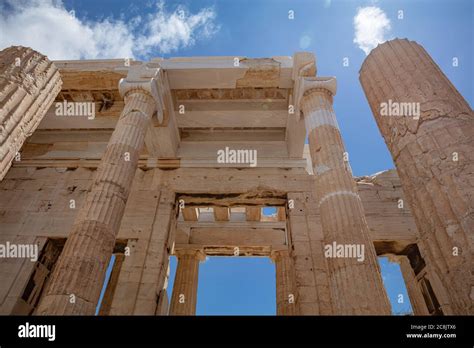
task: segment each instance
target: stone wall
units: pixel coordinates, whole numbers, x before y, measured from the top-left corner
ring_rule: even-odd
[[[108,314],[143,314],[166,313],[167,301],[166,287],[168,272],[168,257],[172,250],[176,214],[175,195],[186,175],[196,174],[195,170],[180,171],[155,169],[147,170],[138,169],[117,238],[117,243],[125,243],[130,253],[124,257],[119,269],[119,275],[112,285],[115,289],[112,297]],[[41,248],[48,239],[63,240],[67,238],[77,213],[91,184],[95,169],[28,168],[13,167],[0,184],[0,241],[15,243],[40,243]],[[288,209],[287,224],[291,240],[291,254],[295,271],[294,279],[297,290],[296,303],[300,314],[332,314],[331,295],[327,280],[327,267],[323,252],[324,241],[314,192],[288,192],[288,199],[294,200],[294,209]],[[416,242],[416,231],[413,220],[408,209],[398,209],[398,200],[402,195],[398,178],[394,171],[387,171],[373,177],[366,177],[357,179],[371,234],[379,254],[400,252],[408,244]],[[4,259],[0,260],[1,283],[0,290],[0,311],[4,314],[12,313],[19,297],[23,294],[35,263],[22,259]],[[248,178],[243,170],[229,170],[228,175],[239,182],[237,175]],[[224,172],[218,171],[221,179],[225,176]],[[211,186],[219,185],[214,180]]]

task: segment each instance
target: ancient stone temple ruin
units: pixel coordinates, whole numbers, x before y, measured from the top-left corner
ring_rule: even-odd
[[[269,257],[275,262],[277,315],[390,314],[391,310],[376,257],[384,255],[399,263],[415,315],[473,314],[472,248],[474,225],[474,127],[472,109],[418,43],[395,39],[374,48],[360,69],[360,80],[376,120],[397,167],[368,177],[353,177],[333,106],[337,99],[337,78],[318,76],[314,54],[298,52],[291,57],[253,58],[237,57],[206,57],[153,59],[147,63],[128,59],[52,61],[32,49],[12,46],[0,52],[0,249],[0,314],[31,315],[94,315],[111,256],[116,257],[100,310],[100,315],[195,315],[199,265],[206,256]],[[382,104],[418,103],[418,117],[380,112]],[[170,255],[176,255],[178,263],[172,295],[167,292]],[[261,213],[263,207],[275,207],[276,213],[270,216]]]

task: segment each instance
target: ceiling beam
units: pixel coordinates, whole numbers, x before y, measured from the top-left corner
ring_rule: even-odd
[[[246,207],[246,217],[247,221],[260,221],[261,219],[261,207]]]
[[[191,228],[189,233],[178,226],[176,233],[176,244],[193,244],[203,246],[232,246],[236,247],[253,246],[265,246],[282,245],[286,244],[285,229],[260,228],[258,229],[232,228],[197,227],[195,228]]]
[[[186,207],[181,210],[182,211],[183,219],[186,221],[198,221],[198,213],[197,208],[193,207]]]
[[[229,221],[230,212],[228,207],[220,207],[214,206],[216,207],[213,207],[215,221]]]
[[[183,114],[176,113],[176,118],[179,128],[240,128],[261,128],[270,127],[285,128],[287,123],[288,113],[286,109],[282,110],[247,110],[244,112],[240,110],[214,110],[194,111],[185,109]]]
[[[276,141],[281,142],[285,140],[285,128],[277,129],[255,129],[251,130],[217,129],[191,129],[181,130],[180,134],[183,141],[204,142],[208,142],[219,141],[223,142],[228,141],[253,142],[274,142]]]

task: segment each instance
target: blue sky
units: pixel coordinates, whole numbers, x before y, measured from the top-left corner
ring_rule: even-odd
[[[0,49],[14,43],[32,46],[54,59],[113,58],[133,56],[139,60],[157,56],[207,56],[218,55],[260,57],[291,55],[297,51],[306,50],[316,53],[319,76],[337,76],[338,88],[334,106],[349,155],[354,175],[367,175],[393,167],[393,162],[373,119],[358,79],[358,71],[366,55],[354,41],[354,18],[360,8],[373,7],[379,8],[390,22],[390,28],[383,33],[382,39],[409,38],[423,45],[443,71],[472,106],[474,90],[473,67],[473,2],[469,0],[394,0],[388,1],[316,0],[223,0],[167,1],[158,8],[157,1],[91,0],[68,0],[59,5],[50,4],[50,0],[44,0],[35,5],[38,0],[2,0],[0,4]],[[349,58],[349,66],[343,67],[343,57]],[[460,61],[457,67],[452,66],[453,56]],[[183,10],[183,21],[179,21],[178,10]],[[67,18],[70,10],[74,11],[75,19]],[[403,19],[397,19],[399,9],[403,11]],[[289,19],[289,11],[293,11],[295,19]],[[50,8],[55,8],[54,17]]]
[[[30,46],[55,59],[108,58],[134,57],[138,59],[147,59],[158,56],[211,56],[216,55],[262,57],[291,55],[295,52],[304,50],[314,52],[317,58],[318,76],[337,76],[338,91],[334,101],[335,110],[355,175],[367,175],[394,167],[391,157],[377,128],[358,80],[358,71],[367,54],[354,41],[356,33],[353,20],[362,8],[375,7],[380,15],[365,17],[369,46],[381,41],[397,37],[414,40],[423,45],[443,71],[472,106],[474,90],[473,67],[473,0],[401,0],[397,1],[313,0],[261,0],[167,1],[158,5],[156,1],[90,0],[70,0],[62,2],[31,0],[0,0],[0,49],[15,44]],[[268,259],[224,259],[210,258],[201,268],[197,314],[274,314],[274,291],[274,268]],[[398,293],[404,292],[397,266],[382,260],[381,264],[390,297],[395,299]],[[405,303],[401,306],[396,306],[394,312],[408,311]],[[460,64],[455,68],[452,63],[455,56]],[[349,58],[349,66],[343,66],[344,57]],[[173,274],[176,267],[174,257],[171,264]],[[289,11],[293,11],[295,19],[289,19]],[[397,18],[402,9],[403,19]]]
[[[201,56],[218,55],[260,57],[292,55],[296,51],[310,51],[316,53],[318,76],[337,76],[338,88],[334,103],[335,110],[350,159],[354,175],[367,175],[394,167],[391,157],[378,130],[358,79],[358,71],[366,55],[354,42],[354,18],[359,8],[373,6],[382,9],[390,21],[391,28],[384,38],[407,38],[422,44],[442,70],[472,106],[474,98],[473,50],[474,30],[474,2],[457,0],[359,1],[347,0],[331,1],[329,7],[326,1],[240,0],[166,2],[170,11],[184,3],[190,12],[197,13],[201,8],[212,7],[216,14],[215,22],[220,28],[212,37],[196,41],[194,45],[169,53],[158,53],[159,56]],[[81,2],[77,0],[70,2],[86,10],[93,1]],[[109,5],[113,1],[101,1],[101,10],[115,7],[118,15],[118,6]],[[458,57],[459,67],[452,66],[452,57]],[[349,67],[343,67],[343,57],[349,57]],[[294,10],[294,19],[290,20],[287,13]],[[403,19],[397,19],[399,10],[403,11]]]
[[[269,258],[229,257],[210,257],[200,264],[199,275],[198,297],[196,315],[276,315],[276,300],[275,267]],[[411,307],[398,264],[388,262],[387,258],[383,257],[378,260],[382,268],[384,284],[392,306],[392,313],[399,314],[411,313]],[[177,263],[176,257],[172,257],[170,261],[170,283],[169,290],[171,295]],[[402,298],[398,297],[401,293]]]

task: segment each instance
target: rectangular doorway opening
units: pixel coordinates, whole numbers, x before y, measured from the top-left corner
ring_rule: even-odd
[[[276,287],[275,266],[268,257],[242,257],[208,256],[205,261],[200,262],[199,271],[197,301],[196,315],[276,315]],[[178,259],[174,256],[170,256],[170,273],[169,290],[171,295],[174,283]]]
[[[378,261],[381,269],[382,278],[385,289],[391,305],[392,315],[413,315],[413,311],[400,267],[397,263],[389,261],[388,257],[378,257]]]

